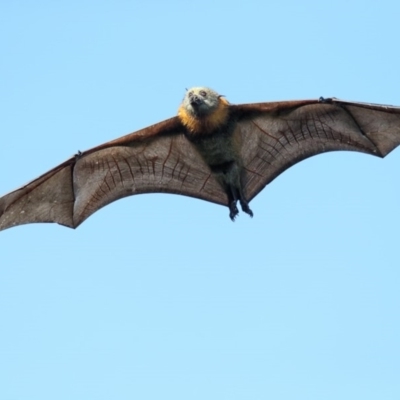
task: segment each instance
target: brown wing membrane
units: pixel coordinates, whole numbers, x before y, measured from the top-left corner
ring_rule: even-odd
[[[239,124],[242,135],[242,142],[241,155],[245,171],[245,176],[243,180],[245,194],[248,200],[254,198],[265,186],[286,169],[298,162],[314,155],[330,151],[343,150],[357,151],[383,157],[400,144],[400,107],[392,107],[361,103],[346,102],[333,99],[328,102],[307,101],[251,104],[234,106],[240,118]]]
[[[74,229],[98,209],[120,198],[138,193],[162,192],[186,195],[222,204],[226,204],[226,195],[210,173],[204,162],[183,135],[181,126],[177,118],[173,118],[97,147],[72,158],[28,184],[0,198],[0,230],[18,225],[35,222],[56,222]]]

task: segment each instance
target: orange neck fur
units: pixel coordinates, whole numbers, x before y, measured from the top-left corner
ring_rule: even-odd
[[[223,98],[219,98],[219,103],[217,108],[213,112],[208,115],[203,116],[199,118],[191,114],[181,105],[178,111],[178,116],[181,122],[191,133],[196,134],[205,134],[210,133],[214,131],[219,127],[223,125],[227,122],[229,114],[229,105],[228,101]]]

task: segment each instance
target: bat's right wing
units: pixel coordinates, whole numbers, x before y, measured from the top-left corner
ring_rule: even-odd
[[[22,224],[38,222],[55,222],[72,228],[76,227],[97,210],[114,201],[127,196],[142,193],[160,192],[178,194],[194,197],[220,204],[226,204],[226,195],[211,173],[208,167],[184,135],[178,117],[170,119],[104,144],[75,156],[24,186],[0,198],[0,230]]]

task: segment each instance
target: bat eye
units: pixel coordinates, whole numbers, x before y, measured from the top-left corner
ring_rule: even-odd
[[[193,96],[193,92],[191,90],[188,94],[189,97],[192,97]]]
[[[207,93],[206,92],[202,90],[202,91],[199,92],[200,95],[204,97],[208,96],[207,95]]]

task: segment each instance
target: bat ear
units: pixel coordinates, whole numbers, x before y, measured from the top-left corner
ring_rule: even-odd
[[[218,95],[218,98],[225,97],[227,96],[224,95]]]
[[[188,91],[188,88],[185,88],[186,91]]]

